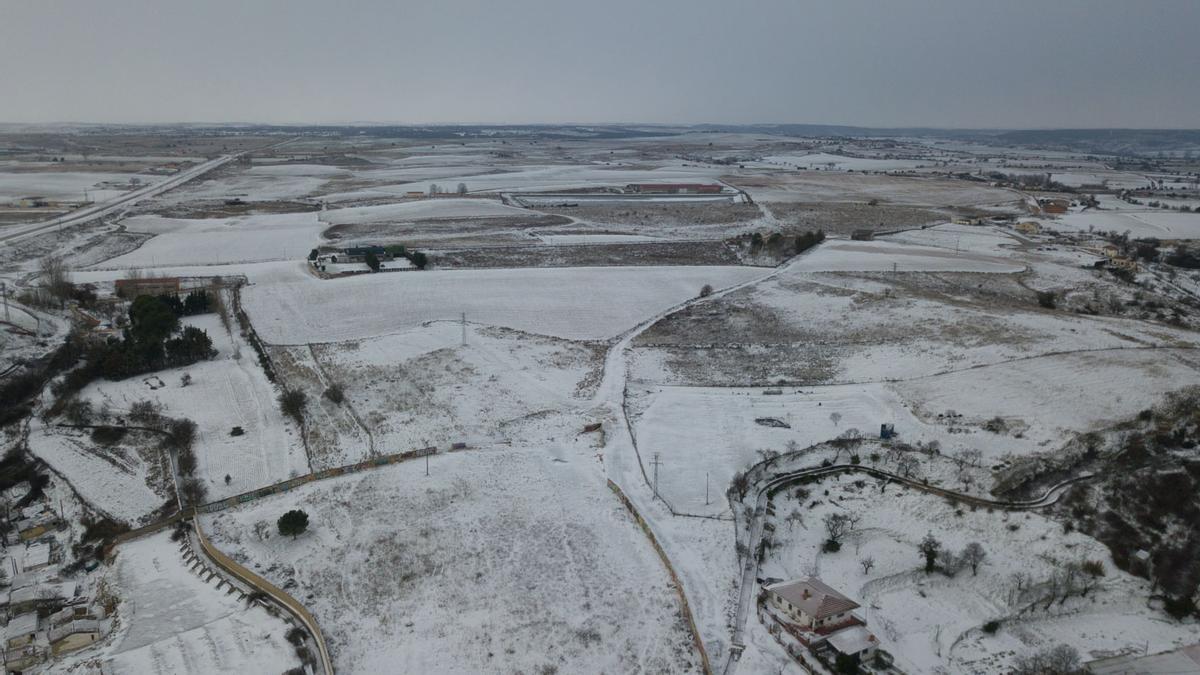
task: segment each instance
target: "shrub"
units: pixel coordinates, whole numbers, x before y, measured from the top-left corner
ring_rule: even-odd
[[[344,388],[340,383],[331,383],[322,394],[327,399],[339,405],[343,403],[345,399]]]
[[[834,553],[840,551],[841,543],[832,539],[828,539],[823,543],[822,550],[827,553]]]
[[[1038,291],[1036,295],[1039,306],[1048,309],[1056,309],[1057,296],[1055,292],[1051,291]]]
[[[709,284],[705,284],[700,291],[699,297],[707,297],[711,295],[714,291],[713,287]]]
[[[992,620],[985,623],[982,627],[982,631],[990,635],[996,633],[1000,627],[1001,623],[997,620]]]
[[[286,389],[279,395],[279,403],[283,413],[293,418],[298,424],[303,425],[304,419],[304,414],[307,402],[307,395],[302,391],[298,390]]]
[[[231,430],[230,435],[235,437],[244,435],[244,429],[240,426],[234,426]]]
[[[127,434],[127,429],[119,426],[102,426],[94,429],[91,435],[92,440],[97,444],[109,446],[118,443]]]

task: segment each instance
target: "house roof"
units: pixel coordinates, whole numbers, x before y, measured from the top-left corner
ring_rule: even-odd
[[[24,553],[22,564],[22,569],[25,570],[46,565],[49,563],[51,551],[49,545],[42,543],[29,546]]]
[[[853,655],[871,647],[877,646],[878,642],[866,627],[861,625],[855,625],[837,631],[829,635],[826,639],[829,644],[840,653],[848,655]]]
[[[765,588],[798,608],[805,614],[814,619],[821,619],[858,608],[861,606],[814,577],[809,577],[804,579],[770,585]]]

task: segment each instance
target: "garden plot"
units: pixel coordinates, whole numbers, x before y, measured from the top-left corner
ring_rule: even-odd
[[[325,378],[343,383],[348,401],[373,437],[377,451],[390,453],[435,445],[443,448],[457,441],[484,445],[501,438],[527,442],[538,433],[547,438],[578,433],[581,424],[575,410],[587,401],[599,380],[604,350],[600,343],[578,343],[503,329],[469,326],[466,346],[461,344],[461,326],[448,322],[441,322],[395,335],[354,342],[315,345],[312,349]]]
[[[636,524],[590,467],[591,456],[569,448],[473,452],[434,457],[426,477],[424,462],[411,462],[322,482],[208,517],[212,542],[304,600],[324,629],[339,672],[692,672],[700,665],[664,568]],[[275,534],[275,522],[283,512],[300,507],[310,514],[309,531],[294,540]]]
[[[227,594],[229,588],[217,589],[215,579],[207,584],[186,566],[176,543],[171,542],[166,532],[123,544],[118,550],[115,574],[115,589],[121,600],[117,608],[118,628],[101,659],[107,672],[141,673],[154,675],[201,674],[221,672],[281,672],[300,665],[299,659],[285,637],[290,625],[256,605],[248,605],[236,594]]]
[[[1012,273],[1024,270],[1025,266],[1009,259],[969,252],[959,252],[928,246],[921,246],[884,241],[859,241],[837,240],[827,242],[797,261],[790,269],[799,272],[898,271],[907,272],[975,272]]]
[[[320,241],[320,233],[324,226],[317,219],[317,212],[303,213],[258,215],[213,219],[179,219],[154,216],[137,216],[121,221],[130,231],[156,235],[138,249],[103,263],[108,267],[132,268],[254,262],[301,258]]]
[[[626,268],[578,268],[445,271],[368,275],[330,281],[311,279],[290,283],[257,284],[244,290],[243,303],[261,337],[274,344],[294,344],[344,341],[394,333],[436,320],[456,320],[465,312],[469,321],[569,339],[605,339],[619,334],[660,312],[696,296],[706,283],[718,288],[748,281],[766,274],[765,270],[737,267],[634,267]],[[312,308],[337,308],[333,317]]]
[[[289,165],[288,167],[272,166],[258,166],[245,170],[226,168],[202,180],[187,184],[158,199],[161,203],[178,205],[198,201],[237,199],[250,202],[300,199],[317,195],[332,181],[343,174],[324,172],[328,167],[298,169],[290,167],[303,165]]]
[[[793,489],[779,493],[774,500],[774,543],[760,570],[760,576],[787,579],[815,575],[863,606],[856,611],[906,672],[962,672],[997,674],[1009,672],[1013,657],[1062,643],[1076,647],[1085,658],[1109,650],[1135,647],[1155,652],[1200,638],[1196,624],[1172,624],[1163,614],[1146,606],[1147,582],[1116,570],[1103,544],[1077,532],[1064,533],[1060,524],[1035,513],[1007,513],[959,507],[933,496],[889,485],[881,498],[877,481],[867,479],[860,488],[851,476],[805,485],[809,496],[797,500]],[[1087,597],[1075,596],[1044,610],[1044,582],[1067,561],[1100,560],[1106,573]],[[987,555],[975,576],[968,567],[950,578],[937,571],[926,576],[917,546],[928,532],[956,555],[971,541],[981,542]],[[861,516],[856,533],[847,537],[838,553],[823,553],[820,549],[826,533],[821,520],[832,512]],[[1034,590],[1018,591],[1013,576],[1018,571],[1031,577]],[[990,636],[980,629],[992,619],[1002,622],[998,632]],[[800,525],[789,525],[785,518],[794,511],[800,515]],[[874,565],[865,575],[859,560],[872,557]]]
[[[98,381],[86,387],[80,395],[94,402],[96,409],[106,403],[117,415],[123,415],[136,400],[151,400],[163,405],[166,416],[187,418],[196,422],[198,429],[194,448],[197,459],[196,475],[203,481],[210,499],[220,499],[309,472],[308,461],[297,427],[283,417],[276,402],[278,391],[266,377],[256,359],[254,351],[237,335],[229,336],[214,313],[186,318],[184,322],[206,330],[219,354],[215,359],[118,381]],[[191,374],[192,382],[187,387],[180,386],[183,373]],[[237,436],[230,435],[234,426],[241,426],[243,433]],[[102,473],[96,480],[108,480]]]

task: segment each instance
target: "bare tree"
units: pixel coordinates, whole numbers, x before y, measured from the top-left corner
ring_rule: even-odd
[[[916,457],[908,454],[902,454],[897,461],[897,473],[906,478],[912,478],[918,472],[920,465]]]
[[[803,514],[798,510],[793,510],[785,519],[788,525],[789,531],[797,524],[803,525]]]
[[[942,544],[929,532],[919,545],[918,549],[920,553],[925,559],[925,571],[927,574],[933,571],[939,556],[942,551]]]
[[[841,543],[845,536],[853,527],[853,523],[850,517],[844,514],[836,513],[838,514],[828,514],[824,517],[823,521],[827,534],[827,542],[831,544],[835,547],[840,548]]]
[[[459,182],[457,186],[456,191],[458,195],[467,195],[468,191],[467,185],[463,182]]]
[[[50,295],[58,300],[60,308],[65,305],[65,301],[70,298],[74,287],[71,281],[71,270],[62,255],[51,255],[41,259],[39,269],[42,285]]]
[[[841,413],[835,411],[835,412],[830,413],[829,418],[834,424],[836,428],[842,419]]]
[[[986,557],[986,553],[982,546],[979,542],[969,542],[961,553],[960,557],[963,562],[971,568],[973,576],[977,575],[978,566],[983,562]]]
[[[859,562],[862,567],[864,575],[869,574],[870,570],[874,567],[875,562],[873,557],[868,556],[861,559]]]

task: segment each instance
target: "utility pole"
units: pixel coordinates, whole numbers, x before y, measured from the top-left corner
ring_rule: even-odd
[[[465,312],[461,313],[461,338],[462,346],[467,346],[467,334]]]
[[[709,493],[709,472],[706,471],[706,499],[705,504],[706,506],[710,504]]]
[[[428,478],[429,474],[429,455],[425,455],[425,474]]]
[[[3,297],[4,313],[6,322],[11,322],[9,311],[7,288],[6,283],[0,280],[0,293]]]
[[[659,452],[654,452],[652,463],[653,469],[653,491],[655,498],[659,498],[658,482],[659,466],[661,465],[660,454]]]
[[[896,262],[893,262],[893,274],[895,274],[897,273],[898,265]]]

